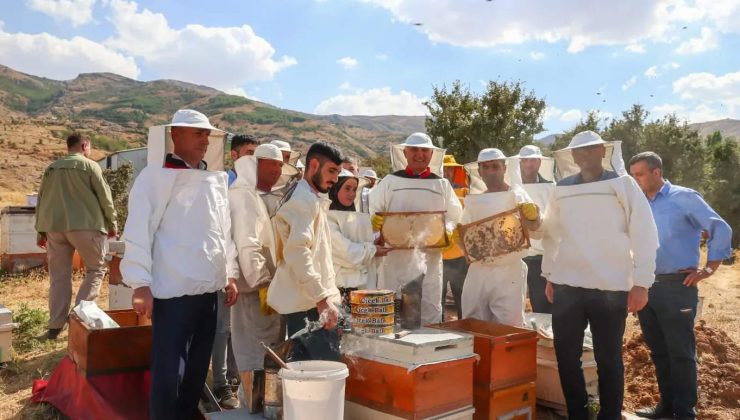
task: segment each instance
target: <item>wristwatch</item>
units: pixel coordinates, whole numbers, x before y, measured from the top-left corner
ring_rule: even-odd
[[[711,267],[707,266],[706,265],[703,269],[707,274],[711,275],[715,272],[714,271]]]

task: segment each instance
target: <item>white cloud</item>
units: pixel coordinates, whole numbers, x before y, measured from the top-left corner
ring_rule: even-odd
[[[538,61],[543,59],[546,57],[545,53],[541,52],[531,52],[530,51],[529,56],[532,60]]]
[[[116,30],[116,35],[105,43],[110,46],[139,58],[160,77],[177,79],[226,89],[242,85],[248,81],[270,80],[279,72],[298,63],[293,57],[283,56],[279,59],[274,58],[275,50],[268,41],[257,35],[249,25],[237,27],[207,27],[197,24],[189,24],[180,29],[171,28],[164,14],[151,12],[147,8],[140,11],[136,2],[121,0],[110,0],[110,6],[112,13],[110,19]]]
[[[544,120],[547,121],[551,120],[556,119],[562,115],[563,114],[563,110],[553,106],[547,106],[545,109],[544,116]]]
[[[662,1],[627,0],[616,2],[598,2],[579,0],[562,0],[556,8],[544,1],[534,3],[527,1],[491,2],[481,1],[439,0],[432,2],[425,0],[361,0],[389,10],[395,19],[403,23],[423,22],[417,29],[422,32],[432,41],[467,47],[492,47],[519,44],[531,41],[541,41],[549,43],[564,42],[568,44],[568,52],[577,53],[590,46],[603,45],[635,45],[644,40],[658,39],[668,35],[676,22],[693,18],[692,10],[687,10],[682,0]]]
[[[697,54],[712,50],[717,48],[719,44],[718,40],[714,32],[710,28],[704,27],[701,30],[701,35],[697,38],[692,38],[687,41],[682,43],[675,51],[679,54]]]
[[[660,118],[673,113],[681,119],[686,120],[691,123],[711,121],[727,118],[737,118],[737,115],[725,108],[718,109],[706,104],[700,104],[692,108],[686,106],[681,104],[671,104],[667,103],[653,107],[650,111],[653,116]]]
[[[580,110],[576,109],[572,109],[562,113],[559,118],[560,121],[569,122],[576,122],[581,120],[582,116],[582,114]]]
[[[673,70],[677,69],[681,67],[680,64],[679,64],[675,62],[671,62],[664,65],[663,66],[664,69],[668,69]]]
[[[353,69],[358,65],[358,61],[354,58],[347,56],[348,57],[343,57],[335,61],[345,69],[350,70],[348,69]]]
[[[427,98],[421,98],[408,91],[402,90],[395,95],[389,87],[366,89],[359,89],[352,93],[336,95],[323,101],[316,106],[314,113],[324,115],[329,114],[352,115],[403,115],[412,116],[427,115],[427,110],[423,103]]]
[[[79,73],[96,72],[109,72],[136,79],[141,71],[133,58],[115,51],[103,45],[82,37],[76,37],[69,39],[58,38],[47,33],[33,34],[4,32],[0,25],[0,62],[17,70],[28,73],[55,79],[66,80],[75,78]]]
[[[247,93],[247,92],[244,88],[240,87],[232,87],[234,88],[229,88],[222,90],[226,93],[232,95],[241,96],[248,99],[259,101],[260,99]]]
[[[711,73],[693,73],[683,77],[673,82],[673,93],[678,94],[682,100],[697,100],[709,103],[714,102],[735,104],[740,105],[740,71],[733,73],[728,73],[724,75],[718,76]]]
[[[96,0],[26,0],[27,6],[31,9],[42,13],[52,17],[58,20],[64,20],[69,21],[74,27],[91,22],[93,17],[92,14]]]
[[[352,90],[353,88],[349,82],[346,81],[341,84],[340,84],[338,88],[341,90]]]
[[[389,58],[388,55],[384,54],[376,54],[375,57],[378,61],[379,60],[383,61],[388,59]]]
[[[654,66],[649,67],[644,73],[645,76],[649,78],[654,78],[658,77],[657,66],[654,65]]]
[[[637,80],[638,80],[637,76],[633,76],[627,80],[621,87],[623,91],[625,91],[629,89],[636,84]]]
[[[644,45],[639,43],[637,44],[633,44],[627,45],[624,49],[629,52],[640,54],[642,54],[646,52]]]

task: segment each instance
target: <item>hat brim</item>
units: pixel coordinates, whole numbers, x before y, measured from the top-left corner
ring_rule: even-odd
[[[174,123],[163,125],[166,127],[180,127],[189,128],[206,129],[217,132],[226,134],[226,131],[217,128],[209,124],[200,123],[198,124],[175,123]]]
[[[403,144],[397,144],[396,146],[401,148],[412,147],[422,148],[436,150],[443,150],[438,147],[431,145],[426,144],[418,145],[402,143]]]
[[[608,144],[608,142],[601,140],[595,140],[586,143],[574,146],[569,146],[562,149],[560,150],[571,150],[581,148],[598,145],[604,145]]]

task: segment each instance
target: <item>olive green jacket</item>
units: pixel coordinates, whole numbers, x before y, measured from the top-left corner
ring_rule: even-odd
[[[98,164],[79,153],[73,153],[52,163],[44,172],[38,196],[38,203],[36,211],[36,229],[41,235],[50,232],[62,232],[80,230],[96,230],[106,233],[117,229],[116,222],[116,215],[110,189],[102,174],[102,170]]]

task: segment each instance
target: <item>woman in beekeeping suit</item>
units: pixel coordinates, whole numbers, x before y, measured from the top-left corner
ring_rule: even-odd
[[[599,375],[600,419],[620,419],[623,399],[624,372],[622,357],[622,343],[627,313],[639,311],[647,304],[648,289],[654,281],[655,261],[658,244],[657,231],[647,199],[633,179],[626,173],[622,159],[620,142],[606,142],[594,131],[586,131],[576,134],[567,147],[552,153],[556,163],[556,187],[546,213],[543,228],[543,274],[548,280],[546,294],[552,305],[552,322],[560,379],[567,405],[569,419],[588,419],[588,397],[581,367],[582,348],[585,328],[590,325]]]
[[[463,288],[462,299],[462,310],[463,318],[473,318],[520,327],[524,324],[524,304],[526,285],[527,267],[521,259],[527,254],[527,250],[518,250],[494,257],[492,261],[477,261],[470,264]],[[520,209],[524,226],[530,230],[538,229],[541,221],[538,208],[522,187],[518,159],[506,157],[500,149],[488,148],[480,151],[477,161],[466,165],[471,181],[471,192],[466,198],[466,203],[461,222],[467,224],[481,220],[506,211]]]
[[[388,249],[375,244],[369,213],[362,213],[357,211],[357,206],[360,200],[358,193],[367,182],[346,170],[342,170],[339,175],[338,182],[332,186],[328,194],[332,202],[327,217],[331,231],[332,253],[336,284],[342,295],[342,303],[346,310],[349,306],[349,294],[352,290],[363,289],[373,289],[377,287],[377,263],[375,257],[383,257],[388,253]]]
[[[526,145],[521,148],[518,155],[520,171],[522,179],[522,187],[529,195],[532,200],[539,208],[541,213],[544,214],[555,188],[554,175],[554,159],[550,157],[543,157],[540,148],[534,145]],[[528,294],[533,312],[542,313],[551,313],[551,305],[547,300],[545,293],[546,279],[541,275],[542,255],[543,251],[541,240],[530,237],[530,247],[524,261],[527,265],[527,282]]]
[[[370,195],[370,211],[374,230],[379,231],[383,223],[382,212],[412,212],[445,211],[446,244],[451,244],[452,234],[462,214],[462,207],[449,182],[441,176],[445,150],[434,146],[430,137],[423,133],[413,133],[402,143],[391,147],[391,165],[395,172],[382,179],[372,191]],[[442,318],[441,294],[442,290],[442,248],[431,248],[420,250],[396,250],[385,257],[378,287],[398,291],[406,283],[417,278],[423,273],[422,287],[421,320],[423,324],[438,323]]]

